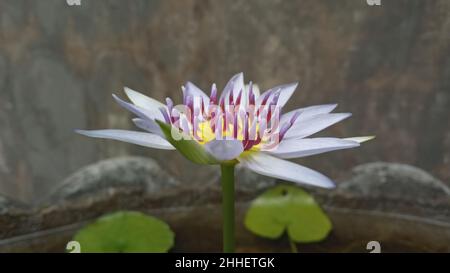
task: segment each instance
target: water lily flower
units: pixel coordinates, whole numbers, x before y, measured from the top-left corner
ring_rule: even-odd
[[[328,188],[334,187],[334,183],[329,178],[314,170],[291,162],[286,159],[303,157],[338,150],[358,147],[362,143],[373,137],[359,137],[343,138],[325,137],[311,138],[312,135],[338,122],[350,117],[351,113],[330,113],[336,108],[336,104],[317,105],[298,109],[282,114],[282,109],[294,92],[298,83],[285,84],[274,87],[260,94],[258,86],[251,83],[245,85],[242,72],[232,77],[218,97],[216,84],[212,85],[209,96],[191,82],[187,82],[182,88],[183,94],[183,104],[177,105],[168,97],[165,104],[125,87],[125,92],[131,102],[127,102],[114,95],[114,99],[123,107],[137,116],[131,121],[143,131],[115,130],[110,129],[89,131],[79,130],[76,132],[90,137],[112,139],[158,149],[177,150],[190,160],[200,164],[220,164],[222,169],[222,183],[224,198],[224,220],[234,218],[234,197],[234,166],[238,164],[260,174],[288,181]],[[233,229],[229,223],[224,228],[224,248],[227,252],[234,250]]]

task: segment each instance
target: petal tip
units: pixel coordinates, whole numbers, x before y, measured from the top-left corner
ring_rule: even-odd
[[[133,93],[137,93],[137,92],[126,86],[124,86],[123,89],[127,96],[131,96]]]
[[[362,143],[372,140],[376,138],[376,136],[372,135],[374,136],[367,136],[357,137],[345,138],[345,140],[356,141],[354,142]]]
[[[95,134],[91,133],[94,131],[87,130],[75,129],[75,131],[74,129],[75,133],[85,136],[90,137],[95,137]]]
[[[329,182],[322,185],[322,187],[328,189],[332,189],[336,188],[336,184],[332,181],[330,180]]]
[[[361,143],[369,141],[374,139],[377,137],[374,135],[370,136],[367,136],[361,137],[361,139],[359,143]]]
[[[332,110],[330,111],[333,111],[336,107],[337,109],[338,103],[329,103],[331,104],[327,104]]]
[[[78,129],[74,129],[74,132],[78,134],[87,136],[89,135],[89,131],[87,130]]]

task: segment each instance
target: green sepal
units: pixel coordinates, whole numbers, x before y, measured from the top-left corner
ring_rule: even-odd
[[[195,163],[202,164],[210,164],[208,165],[217,164],[222,163],[218,161],[210,154],[203,148],[203,146],[196,141],[190,136],[182,132],[178,129],[168,124],[158,120],[155,120],[160,127],[166,138],[180,153],[188,159]]]

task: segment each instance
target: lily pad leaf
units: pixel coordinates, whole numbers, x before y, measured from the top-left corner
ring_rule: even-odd
[[[194,140],[190,136],[167,124],[158,120],[155,120],[160,127],[166,138],[180,153],[188,159],[196,163],[201,164],[218,164],[219,162],[211,155],[204,149],[204,147]]]
[[[278,238],[286,231],[292,241],[300,243],[305,243],[321,241],[327,236],[332,227],[331,221],[314,200],[314,198],[303,190],[295,186],[287,185],[279,185],[265,192],[253,201],[245,217],[245,226],[254,233],[260,236],[273,239]]]
[[[118,253],[163,253],[168,251],[174,244],[174,234],[166,223],[158,219],[139,212],[125,211],[121,211],[101,217],[91,224],[82,229],[75,235],[74,240],[80,243],[81,248],[81,252],[93,253]]]

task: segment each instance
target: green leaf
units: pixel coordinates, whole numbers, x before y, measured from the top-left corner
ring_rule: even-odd
[[[160,127],[169,142],[183,155],[188,159],[196,163],[201,164],[218,164],[219,162],[204,149],[203,146],[186,134],[182,132],[168,124],[165,123],[158,120],[155,120]]]
[[[325,239],[332,227],[330,220],[315,201],[313,197],[298,187],[287,185],[279,185],[265,192],[253,201],[245,217],[245,226],[254,233],[260,236],[273,239],[278,238],[287,230],[288,236],[294,241],[300,243],[316,242]]]
[[[79,242],[81,246],[81,252],[85,252],[89,253],[93,252],[97,253],[112,252],[131,253],[148,252],[152,253],[157,252],[166,252],[174,245],[174,234],[166,223],[158,219],[139,212],[121,211],[104,216],[82,229],[75,235],[74,240]]]

